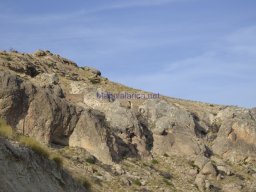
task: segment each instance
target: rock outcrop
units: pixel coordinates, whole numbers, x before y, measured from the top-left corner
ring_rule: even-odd
[[[67,146],[71,148],[78,148],[86,151],[96,158],[100,162],[111,166],[130,159],[145,161],[151,161],[154,166],[159,163],[154,159],[159,159],[164,165],[173,166],[167,161],[168,157],[176,158],[188,166],[182,173],[189,182],[193,181],[200,191],[221,189],[226,190],[254,191],[255,187],[250,180],[244,186],[239,183],[244,177],[249,178],[256,174],[254,166],[256,161],[256,110],[229,106],[221,106],[164,97],[146,100],[118,99],[109,96],[108,93],[114,93],[133,92],[147,94],[146,92],[129,88],[112,82],[103,77],[99,70],[88,67],[78,67],[76,63],[49,52],[40,50],[32,54],[11,53],[5,52],[0,52],[0,117],[6,120],[13,128],[16,133],[33,137],[44,144],[56,145],[60,148]],[[127,186],[131,186],[133,182],[140,186],[146,186],[150,177],[151,172],[159,176],[163,175],[160,166],[159,171],[151,165],[142,171],[149,172],[146,179],[124,170],[114,174],[120,174],[128,176],[121,181]],[[248,177],[238,174],[237,163],[242,170],[247,170]],[[107,180],[112,180],[114,176],[105,172]],[[173,186],[170,182],[171,178],[163,180],[166,185]],[[86,161],[70,157],[66,160],[74,159],[80,163]],[[6,148],[2,144],[2,154],[6,152]],[[7,188],[7,180],[0,180],[0,183],[5,183]],[[60,191],[60,189],[52,183],[56,188],[48,189]],[[99,93],[105,93],[106,97],[99,96]],[[98,180],[104,176],[97,175]],[[72,183],[70,191],[75,188]],[[238,181],[236,184],[228,181]],[[223,180],[227,181],[225,186]],[[12,191],[18,190],[14,187]]]
[[[166,153],[170,155],[172,154],[193,155],[202,153],[202,150],[198,144],[194,130],[195,128],[195,124],[192,115],[186,111],[180,108],[168,103],[163,100],[149,100],[144,102],[142,106],[140,106],[139,110],[144,119],[146,119],[146,124],[152,132],[154,140],[153,145],[153,151],[158,154],[162,154]]]
[[[76,106],[68,102],[58,94],[55,93],[55,84],[43,88],[34,86],[32,83],[25,82],[17,76],[2,72],[0,72],[0,92],[1,96],[0,109],[0,113],[1,117],[5,118],[12,127],[15,127],[17,132],[24,135],[32,136],[45,143],[50,143],[68,146],[68,145],[73,146],[83,147],[104,162],[110,164],[114,161],[118,161],[128,154],[136,156],[137,154],[137,149],[130,143],[126,143],[113,131],[122,126],[119,122],[123,124],[123,121],[119,121],[121,116],[116,117],[114,116],[111,118],[115,118],[110,122],[115,122],[117,125],[108,124],[105,118],[105,115],[96,110],[78,106]],[[133,128],[124,125],[123,129],[124,133],[126,129]],[[119,110],[117,114],[122,115]],[[126,123],[130,123],[128,118]]]
[[[31,150],[10,142],[1,138],[0,139],[0,182],[1,186],[0,191],[7,192],[23,192],[32,191],[36,192],[45,191],[56,191],[84,192],[88,191],[82,185],[77,183],[67,172],[59,168],[54,162],[47,159],[43,158],[35,153]]]
[[[216,117],[219,123],[220,127],[216,139],[214,140],[212,148],[214,153],[224,157],[223,158],[233,162],[237,162],[242,161],[247,159],[251,161],[256,161],[256,125],[255,116],[252,111],[248,109],[244,109],[233,107],[227,107],[219,112]]]

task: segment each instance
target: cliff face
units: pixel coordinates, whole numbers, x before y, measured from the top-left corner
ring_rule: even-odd
[[[38,51],[32,54],[28,54],[12,52],[0,52],[0,117],[6,120],[18,134],[27,135],[35,138],[44,144],[55,145],[61,148],[66,147],[85,150],[99,160],[99,164],[104,164],[110,166],[114,169],[118,165],[119,172],[116,176],[104,178],[104,187],[108,188],[111,182],[124,183],[128,191],[143,187],[148,190],[154,190],[154,186],[159,185],[162,191],[176,188],[182,191],[214,190],[235,191],[256,191],[253,179],[256,172],[255,168],[256,152],[256,116],[255,109],[247,109],[230,106],[221,106],[164,97],[144,100],[140,99],[134,100],[125,99],[121,100],[110,98],[101,99],[97,97],[97,93],[120,93],[124,92],[145,94],[145,92],[126,87],[112,82],[101,76],[100,71],[87,67],[79,67],[73,62],[47,51]],[[173,179],[173,183],[167,184],[171,181],[157,184],[149,181],[154,177],[158,178],[161,174],[170,168],[164,169],[167,165],[172,167],[170,158],[175,158],[174,162],[182,161],[184,165],[178,166],[181,171],[176,176],[189,185],[183,185]],[[161,164],[156,163],[159,170],[152,170],[152,175],[145,178],[129,172],[124,162],[137,160],[137,162],[154,162],[156,158]],[[135,179],[146,181],[134,186],[131,181]],[[119,175],[125,177],[128,181],[120,181]],[[103,175],[115,174],[104,170]],[[137,171],[145,171],[141,166]],[[127,169],[120,172],[122,166]],[[69,163],[76,162],[72,160],[68,159]],[[244,173],[247,178],[241,179]],[[188,172],[192,173],[190,178]],[[241,182],[245,179],[246,183]]]

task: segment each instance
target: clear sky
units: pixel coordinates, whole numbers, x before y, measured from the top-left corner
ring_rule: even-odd
[[[0,50],[13,48],[23,52],[32,52],[38,49],[46,49],[75,61],[80,66],[92,66],[101,70],[103,74],[111,80],[137,88],[170,96],[213,103],[235,105],[247,107],[256,107],[256,0],[250,0],[77,0],[73,1],[63,0],[46,0],[42,1],[28,0],[0,0]]]

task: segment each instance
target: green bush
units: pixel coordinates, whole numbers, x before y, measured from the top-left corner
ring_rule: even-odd
[[[31,149],[38,154],[44,157],[49,158],[50,154],[47,148],[40,143],[36,140],[33,138],[24,136],[20,136],[18,139],[20,143],[21,143],[27,147]]]
[[[89,157],[85,159],[86,162],[90,164],[95,164],[96,163],[96,159],[93,157]]]
[[[159,162],[155,159],[154,159],[150,162],[153,164],[158,164]]]
[[[134,181],[133,179],[133,183],[136,185],[141,186],[142,185],[139,179],[135,179]]]
[[[173,183],[172,183],[166,179],[163,180],[163,181],[166,185],[174,187]]]
[[[4,120],[0,119],[0,136],[2,136],[6,138],[12,138],[13,134],[13,131],[12,129],[9,125],[8,126]]]

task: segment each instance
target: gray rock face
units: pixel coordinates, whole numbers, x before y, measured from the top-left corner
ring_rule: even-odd
[[[165,133],[163,132],[168,132],[183,133],[187,131],[189,131],[189,133],[193,134],[194,130],[193,130],[195,125],[192,116],[187,112],[186,111],[175,106],[167,103],[166,101],[162,100],[148,100],[144,102],[144,104],[140,108],[143,114],[148,120],[149,126],[155,135],[156,134],[161,135]]]
[[[0,115],[6,119],[9,124],[17,129],[17,132],[27,135],[33,136],[39,140],[46,142],[50,142],[58,144],[67,145],[69,137],[75,127],[81,112],[78,108],[69,104],[64,100],[53,94],[51,88],[46,88],[44,89],[36,87],[29,83],[25,83],[20,79],[15,76],[12,76],[5,73],[0,73],[0,90]]]
[[[0,115],[6,119],[8,123],[17,129],[17,132],[34,137],[43,142],[65,145],[69,145],[69,138],[76,127],[82,129],[78,126],[84,126],[80,123],[84,117],[87,122],[91,121],[94,122],[98,120],[93,115],[89,116],[81,115],[83,109],[69,104],[66,100],[54,95],[51,88],[44,88],[36,87],[29,83],[25,82],[14,76],[1,72],[0,77]]]
[[[256,148],[256,123],[255,118],[251,110],[237,108],[233,107],[229,107],[219,112],[216,118],[220,123],[220,128],[217,137],[214,142],[212,148],[214,153],[218,154],[231,161],[234,162],[240,161],[248,158],[256,160],[256,156],[255,152]]]
[[[53,73],[51,74],[46,73],[42,73],[38,75],[33,79],[31,79],[33,82],[38,83],[41,87],[51,85],[57,85],[59,83],[59,79],[57,75]]]
[[[84,111],[81,115],[81,116],[73,133],[70,137],[69,140],[69,145],[72,146],[77,147],[75,146],[81,147],[86,149],[92,154],[102,161],[108,164],[112,164],[113,160],[118,160],[118,156],[117,158],[113,150],[113,143],[110,143],[110,133],[107,127],[105,122],[105,118],[103,114],[97,112],[92,110],[88,110],[87,112]]]
[[[217,169],[218,171],[223,173],[229,176],[231,175],[231,171],[227,166],[219,165],[221,166],[217,166]]]
[[[205,157],[199,156],[198,155],[195,159],[194,164],[196,166],[201,170],[209,161],[209,159]]]
[[[241,184],[233,183],[227,183],[229,184],[225,184],[223,187],[223,191],[226,192],[240,192],[242,189],[242,185]]]
[[[10,125],[16,128],[17,132],[26,135],[32,136],[45,143],[52,143],[62,145],[76,146],[85,148],[103,162],[110,164],[114,161],[118,161],[125,157],[134,157],[138,156],[149,155],[146,146],[143,130],[133,112],[121,106],[117,103],[106,108],[102,108],[107,115],[106,119],[104,114],[96,110],[88,108],[87,106],[76,106],[71,104],[54,91],[54,87],[59,85],[47,83],[52,86],[40,87],[36,86],[28,82],[24,82],[16,76],[1,72],[0,75],[0,116],[5,118]]]
[[[205,190],[205,182],[206,176],[201,174],[199,174],[196,176],[195,183],[198,188],[200,192],[204,192]]]
[[[205,164],[201,171],[202,174],[205,175],[209,175],[213,177],[217,175],[217,173],[215,167],[211,164],[213,163],[209,162]]]
[[[158,154],[170,154],[187,155],[191,156],[196,155],[203,155],[206,149],[196,134],[198,122],[205,127],[206,133],[211,130],[212,125],[218,126],[216,133],[217,138],[213,141],[212,152],[233,161],[238,161],[247,158],[255,159],[256,124],[254,110],[249,110],[229,107],[223,109],[214,117],[205,117],[202,122],[196,121],[194,116],[189,112],[179,107],[162,100],[148,100],[139,106],[139,110],[135,111],[132,107],[123,106],[118,100],[114,101],[102,101],[98,99],[93,99],[91,94],[97,95],[95,90],[88,91],[83,98],[83,103],[75,105],[70,103],[64,96],[61,88],[58,84],[59,80],[55,75],[44,74],[40,74],[30,81],[25,81],[17,76],[4,72],[0,72],[0,115],[18,132],[23,134],[32,136],[43,142],[83,147],[89,151],[99,159],[108,163],[121,160],[126,157],[149,157],[151,152]],[[79,94],[87,91],[79,87],[77,89]]]
[[[114,141],[118,143],[117,150],[120,157],[145,157],[149,156],[149,143],[152,142],[150,136],[149,130],[141,124],[140,120],[134,110],[128,107],[122,105],[120,101],[116,100],[102,100],[96,97],[97,90],[85,90],[86,92],[84,95],[84,104],[91,107],[96,110],[98,110],[105,114],[106,122],[109,127],[109,132],[111,133],[111,137],[110,141]],[[104,92],[104,90],[100,90],[99,92]]]
[[[149,100],[144,102],[143,106],[141,106],[139,110],[142,114],[142,115],[147,121],[147,125],[152,132],[154,137],[153,150],[156,153],[161,154],[165,153],[170,154],[177,153],[175,154],[190,155],[201,154],[201,149],[196,139],[194,130],[195,126],[194,121],[192,117],[188,112],[173,105],[169,104],[163,100]]]
[[[0,191],[11,192],[22,192],[33,191],[37,192],[46,191],[67,191],[74,192],[78,191],[85,192],[87,191],[83,186],[75,182],[70,175],[64,171],[58,168],[58,166],[52,161],[43,158],[32,151],[26,148],[20,147],[0,138],[0,173],[5,175],[0,177],[1,188]]]

